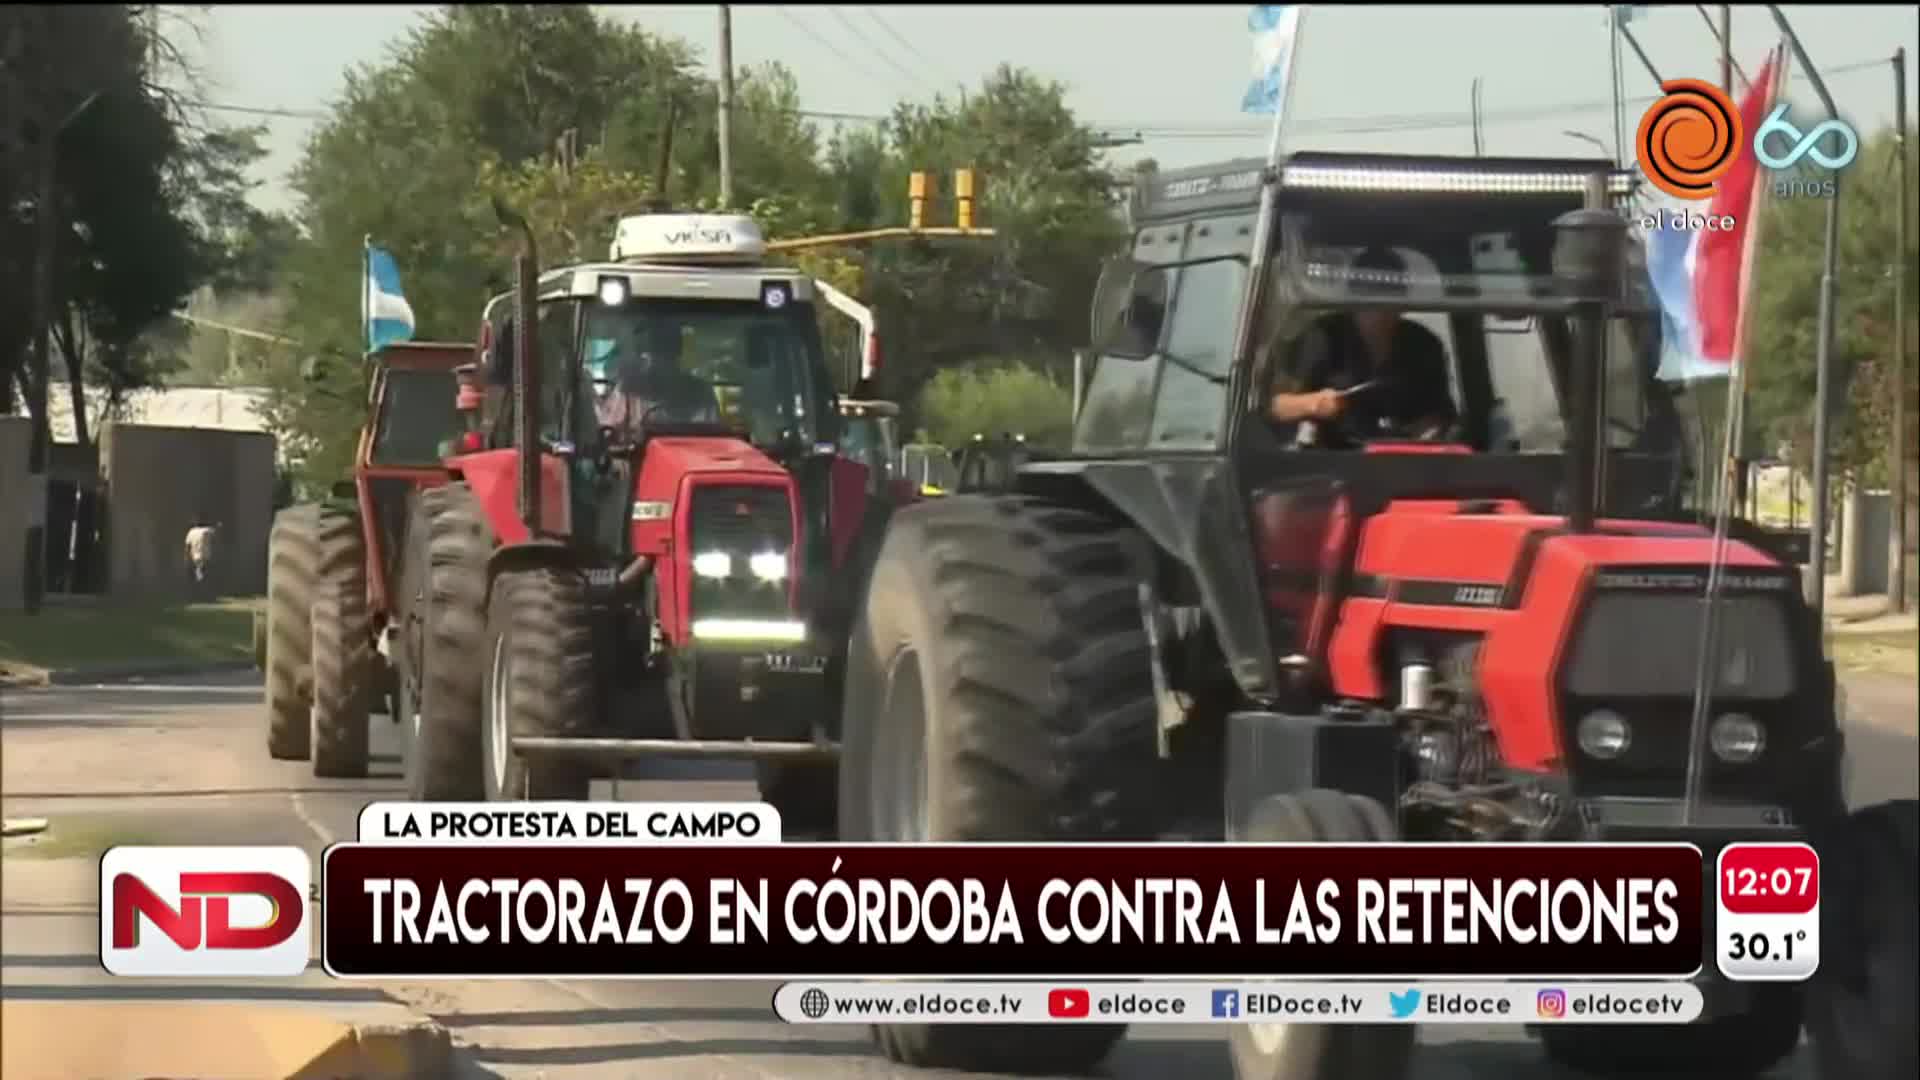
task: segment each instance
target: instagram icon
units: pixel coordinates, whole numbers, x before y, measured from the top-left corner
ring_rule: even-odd
[[[1567,999],[1564,991],[1559,989],[1541,989],[1537,995],[1537,1012],[1540,1017],[1548,1019],[1559,1019],[1565,1016],[1567,1009]]]

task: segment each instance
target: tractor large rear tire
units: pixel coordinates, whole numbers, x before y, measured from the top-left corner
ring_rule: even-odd
[[[1409,1074],[1416,1033],[1415,1026],[1268,1024],[1250,1024],[1232,1027],[1229,1042],[1237,1080],[1399,1080]],[[1396,833],[1391,818],[1375,800],[1330,790],[1310,790],[1296,794],[1271,796],[1253,809],[1244,834],[1232,839],[1250,842],[1297,843],[1369,843],[1393,841]]]
[[[305,761],[310,755],[310,717],[312,702],[311,617],[319,507],[299,504],[276,514],[270,533],[264,674],[268,753],[276,760]]]
[[[1156,708],[1137,582],[1148,569],[1138,534],[1089,514],[1028,497],[960,497],[929,502],[897,514],[883,544],[851,637],[844,694],[839,809],[841,838],[848,841],[1145,840],[1155,835]],[[1124,1025],[1061,1026],[890,1024],[874,1029],[882,1052],[900,1064],[983,1072],[1082,1073],[1097,1067],[1124,1033]]]
[[[1906,798],[1870,807],[1851,814],[1835,834],[1820,844],[1822,884],[1821,967],[1806,987],[1806,1025],[1820,1076],[1829,1080],[1891,1080],[1920,1074],[1920,1051],[1916,1047],[1916,993],[1920,991],[1920,946],[1916,942],[1915,906],[1920,905],[1920,802]]]
[[[485,797],[481,748],[481,701],[487,665],[480,658],[485,645],[485,605],[487,564],[494,542],[476,499],[464,484],[449,484],[421,494],[427,520],[427,560],[424,604],[418,728],[407,756],[408,797],[415,801],[479,801]]]
[[[595,722],[595,659],[591,617],[584,581],[576,571],[548,567],[502,572],[494,581],[487,617],[486,646],[487,691],[482,701],[486,796],[491,801],[534,800],[586,800],[592,775],[579,759],[560,756],[525,756],[512,751],[511,736],[565,737],[589,734]]]
[[[358,515],[329,508],[319,513],[315,547],[316,565],[312,610],[312,657],[314,680],[311,739],[313,770],[315,777],[357,779],[367,776],[369,752],[369,716],[376,691],[377,657],[374,652],[368,608],[365,549]]]

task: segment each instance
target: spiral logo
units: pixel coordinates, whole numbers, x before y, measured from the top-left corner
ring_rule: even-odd
[[[1649,109],[1640,122],[1636,143],[1638,160],[1647,179],[1662,191],[1680,198],[1692,200],[1707,199],[1716,192],[1715,182],[1734,166],[1744,145],[1743,119],[1728,95],[1718,87],[1702,80],[1671,80],[1661,84],[1666,95]]]

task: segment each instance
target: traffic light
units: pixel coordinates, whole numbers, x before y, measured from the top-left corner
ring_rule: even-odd
[[[927,197],[928,177],[925,172],[915,171],[910,174],[909,198],[910,196],[909,228],[915,230],[922,229],[924,221],[924,210]]]
[[[974,194],[974,174],[971,168],[961,168],[954,171],[954,191],[956,207],[956,226],[963,230],[970,230],[973,226]]]

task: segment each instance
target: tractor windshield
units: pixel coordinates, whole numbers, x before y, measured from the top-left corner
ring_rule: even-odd
[[[812,310],[803,302],[772,309],[754,301],[634,299],[616,306],[592,304],[586,308],[582,337],[582,375],[577,401],[583,430],[612,429],[619,441],[633,442],[649,424],[723,423],[746,431],[757,445],[812,444],[830,433],[824,364]]]
[[[1558,452],[1564,447],[1569,396],[1567,377],[1572,331],[1566,318],[1515,316],[1507,306],[1552,295],[1550,215],[1511,196],[1465,200],[1445,213],[1384,214],[1378,205],[1326,206],[1282,216],[1280,273],[1273,284],[1277,302],[1268,304],[1267,338],[1290,345],[1313,322],[1348,307],[1393,302],[1389,310],[1431,333],[1445,351],[1448,388],[1466,440],[1481,449],[1502,452]],[[1642,309],[1615,317],[1606,343],[1608,444],[1612,449],[1671,454],[1678,434],[1672,400],[1654,381],[1658,347],[1655,319]],[[1273,357],[1276,378],[1290,376],[1284,352]],[[1455,305],[1443,313],[1441,300]]]

